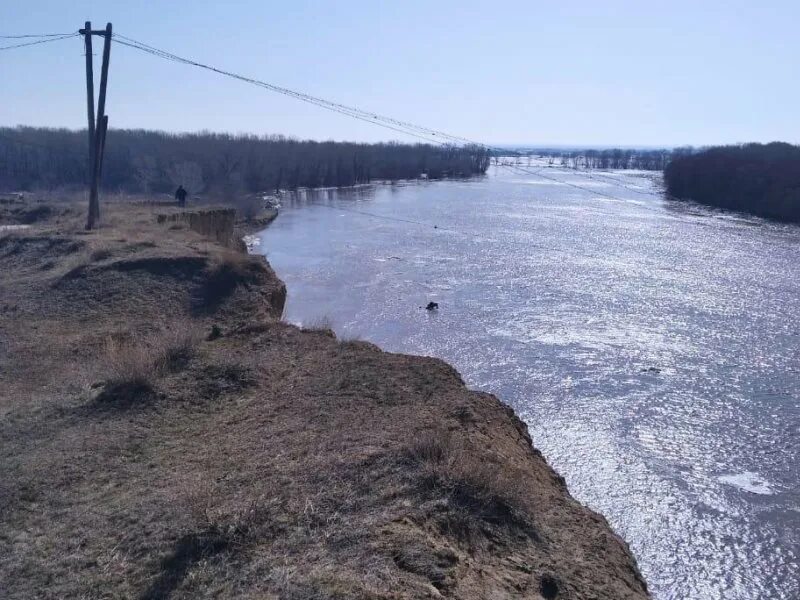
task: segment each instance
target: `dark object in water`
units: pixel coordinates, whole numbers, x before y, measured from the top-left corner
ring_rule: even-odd
[[[639,372],[646,373],[658,374],[662,371],[661,370],[660,368],[651,366],[652,367],[642,368]]]
[[[430,301],[426,307],[426,310],[431,311],[439,308],[439,307],[438,303],[434,302]]]

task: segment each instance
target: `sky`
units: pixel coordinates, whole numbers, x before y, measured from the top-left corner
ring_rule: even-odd
[[[672,146],[783,140],[800,144],[800,3],[795,0],[704,0],[663,2],[574,0],[568,2],[441,0],[282,0],[183,0],[143,2],[132,0],[6,0],[0,3],[0,35],[72,32],[89,19],[97,29],[111,21],[116,32],[191,59],[299,91],[426,126],[488,144]],[[111,54],[107,111],[111,127],[288,135],[301,138],[370,141],[415,139],[196,68],[166,61],[114,43]],[[81,38],[71,39],[0,52],[0,126],[26,125],[77,128],[86,127],[85,68]],[[99,73],[101,39],[95,38],[95,73]],[[20,40],[0,39],[0,47]]]

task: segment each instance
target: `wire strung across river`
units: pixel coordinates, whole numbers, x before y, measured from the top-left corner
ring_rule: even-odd
[[[27,34],[5,35],[0,35],[0,39],[12,39],[35,38],[42,38],[55,37],[70,36],[78,32],[66,32],[62,33],[36,34]]]
[[[27,42],[6,46],[0,47],[0,51],[7,50],[29,46],[48,43],[63,40],[81,35],[77,32],[68,34],[65,34],[57,36],[53,36],[49,34],[44,39],[40,39],[36,41]],[[20,37],[34,37],[25,35]],[[13,36],[3,36],[9,38],[13,38]]]
[[[257,86],[354,118],[422,139],[429,143],[445,145],[451,142],[466,143],[473,143],[468,140],[427,128],[330,101],[301,92],[238,74],[182,57],[173,54],[119,34],[114,34],[114,42],[160,57],[160,58],[204,69]],[[444,141],[440,138],[445,138],[451,141]]]
[[[506,150],[447,133],[443,131],[419,125],[339,103],[228,71],[179,56],[115,32],[112,39],[116,43],[139,50],[163,59],[208,70],[224,76],[239,80],[347,116],[376,125],[438,145],[466,144],[489,150],[496,153],[502,153]],[[532,171],[518,165],[504,165],[499,165],[519,173],[539,177],[617,201],[630,202],[626,199],[556,178],[542,173],[545,167]],[[38,37],[43,39],[4,47],[0,47],[0,51],[52,42],[79,36],[79,32],[60,34],[22,34],[15,36],[0,36],[13,39]],[[648,193],[629,188],[620,182],[616,184],[639,193]]]

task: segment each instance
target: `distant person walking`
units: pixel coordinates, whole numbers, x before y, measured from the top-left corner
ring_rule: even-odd
[[[175,192],[175,197],[180,207],[184,207],[187,199],[188,193],[181,184]]]

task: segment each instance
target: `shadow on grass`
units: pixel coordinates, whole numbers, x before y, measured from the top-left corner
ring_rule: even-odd
[[[192,299],[192,310],[195,315],[205,315],[214,313],[231,297],[239,286],[247,288],[258,283],[262,272],[262,267],[256,263],[249,261],[247,255],[243,254],[230,253],[223,256],[221,263],[211,268],[202,282],[194,291]]]
[[[218,531],[213,530],[185,535],[178,540],[172,553],[163,560],[160,566],[161,572],[148,589],[140,596],[140,600],[163,600],[169,598],[181,583],[192,566],[203,560],[224,552],[229,547],[230,543],[228,539]]]
[[[196,292],[192,304],[193,313],[198,315],[211,314],[217,311],[227,298],[231,296],[239,283],[241,278],[240,274],[233,268],[228,265],[221,265],[212,271]]]
[[[149,383],[138,381],[129,381],[106,386],[91,402],[86,408],[94,412],[122,412],[150,407],[156,399],[156,393]]]

